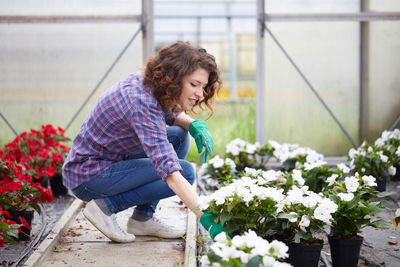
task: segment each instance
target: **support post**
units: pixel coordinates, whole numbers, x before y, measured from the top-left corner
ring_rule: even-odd
[[[256,63],[256,140],[262,144],[264,143],[266,138],[265,125],[265,117],[264,119],[265,111],[265,91],[264,76],[265,72],[264,67],[264,35],[264,27],[265,19],[264,0],[257,0],[257,21],[256,44],[256,52],[257,56]]]
[[[154,17],[153,4],[153,0],[142,0],[142,21],[143,55],[143,64],[145,64],[147,60],[154,52]]]

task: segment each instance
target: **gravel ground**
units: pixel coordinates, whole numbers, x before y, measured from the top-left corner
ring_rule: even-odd
[[[0,266],[10,266],[19,258],[21,254],[38,235],[43,227],[42,220],[42,216],[35,212],[34,218],[32,222],[32,228],[31,235],[32,237],[30,241],[20,241],[15,244],[6,243],[4,247],[0,248]],[[42,235],[38,243],[35,247],[39,246],[41,241],[47,236],[49,232],[54,226],[60,217],[64,214],[65,210],[69,207],[74,198],[69,195],[59,197],[55,198],[52,203],[45,203],[43,206],[46,214],[45,223],[46,225]],[[30,253],[16,266],[21,266],[28,258],[33,252],[31,249]]]

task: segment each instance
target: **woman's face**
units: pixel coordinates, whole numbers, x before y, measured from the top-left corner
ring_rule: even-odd
[[[184,111],[188,111],[192,109],[195,104],[202,99],[203,95],[203,90],[208,82],[209,74],[204,68],[199,68],[191,74],[186,76],[182,80],[182,92],[177,102],[181,107]]]

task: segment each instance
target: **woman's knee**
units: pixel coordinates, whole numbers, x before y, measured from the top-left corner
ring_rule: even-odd
[[[184,159],[187,155],[189,151],[190,145],[190,137],[187,131],[183,128],[179,126],[169,126],[171,127],[167,127],[167,133],[168,139],[173,146],[177,154],[179,159]]]
[[[191,163],[187,161],[183,160],[180,161],[180,162],[182,169],[183,169],[182,174],[189,183],[192,184],[194,183],[196,177],[194,164]]]

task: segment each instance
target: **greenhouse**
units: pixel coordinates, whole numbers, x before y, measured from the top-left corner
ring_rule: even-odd
[[[400,261],[400,145],[400,2],[393,0],[204,0],[120,0],[116,1],[4,0],[0,2],[0,265],[11,266],[209,266],[398,266]]]

